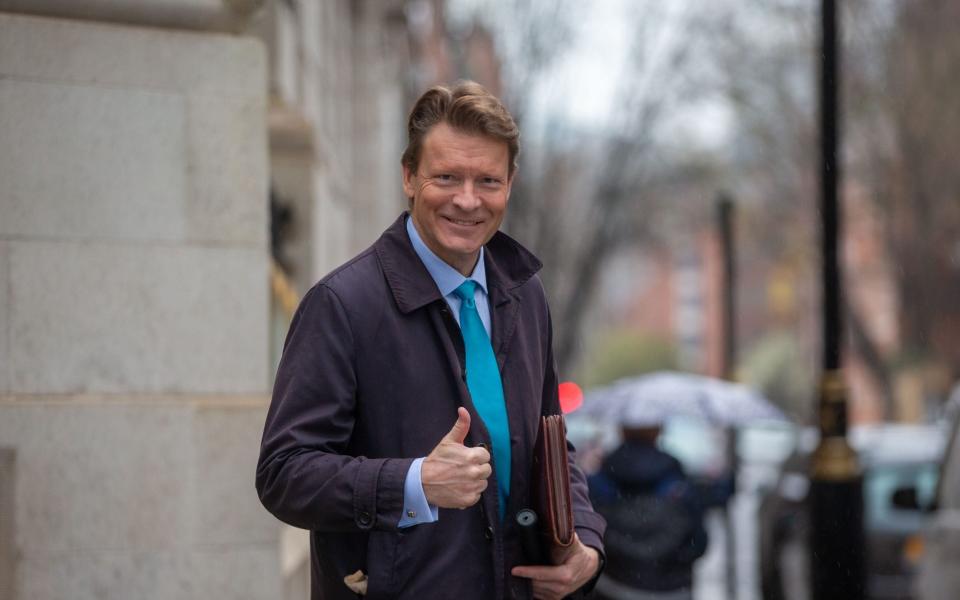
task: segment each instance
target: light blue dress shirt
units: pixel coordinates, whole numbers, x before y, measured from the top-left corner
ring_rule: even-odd
[[[408,217],[406,223],[406,229],[414,250],[425,266],[449,306],[458,325],[461,300],[453,293],[467,278],[434,254],[423,241],[412,222],[412,218]],[[406,474],[404,489],[404,508],[398,527],[402,528],[438,520],[438,508],[428,503],[422,488],[421,470],[424,457],[415,460]],[[469,278],[477,283],[474,296],[477,309],[487,334],[491,336],[490,316],[483,247],[481,247],[478,261]]]

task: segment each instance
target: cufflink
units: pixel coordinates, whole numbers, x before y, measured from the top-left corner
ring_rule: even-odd
[[[408,510],[406,514],[407,514],[407,517],[412,518],[416,518],[416,511],[412,510]]]

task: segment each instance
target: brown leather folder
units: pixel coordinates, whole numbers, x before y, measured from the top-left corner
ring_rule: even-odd
[[[562,415],[553,415],[541,418],[540,428],[534,454],[532,479],[533,487],[534,504],[540,526],[540,533],[544,543],[543,547],[548,550],[552,547],[568,547],[573,543],[574,526],[570,488],[570,478],[564,419]]]

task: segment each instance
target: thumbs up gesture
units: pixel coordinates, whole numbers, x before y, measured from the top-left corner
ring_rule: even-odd
[[[466,508],[475,504],[480,498],[481,493],[486,489],[492,471],[489,452],[482,447],[469,448],[463,444],[469,431],[471,419],[468,411],[461,406],[458,410],[458,419],[451,429],[425,459],[421,468],[421,480],[424,492],[428,502],[433,505],[445,508]]]

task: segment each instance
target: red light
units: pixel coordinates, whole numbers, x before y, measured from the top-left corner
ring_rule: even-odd
[[[582,405],[583,399],[583,394],[581,389],[576,383],[567,381],[559,384],[559,398],[561,410],[564,414],[568,414],[576,410]]]

